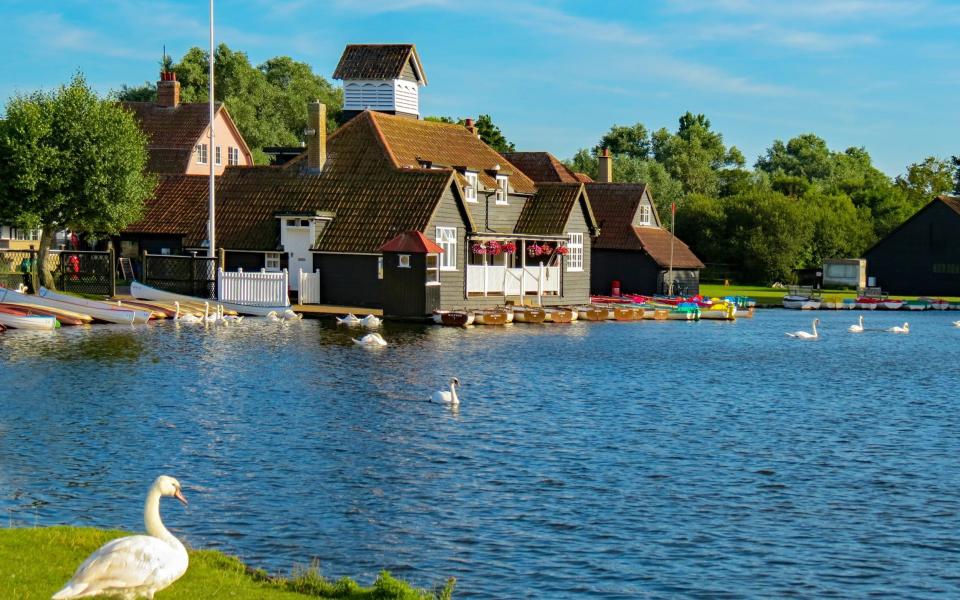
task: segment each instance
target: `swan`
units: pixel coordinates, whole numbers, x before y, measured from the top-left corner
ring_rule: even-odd
[[[214,323],[219,320],[218,315],[216,311],[212,314],[210,313],[209,308],[209,302],[204,302],[205,308],[204,314],[203,321],[207,323]]]
[[[365,327],[370,328],[375,328],[380,326],[382,322],[381,319],[371,314],[358,321]]]
[[[859,315],[859,324],[850,325],[847,331],[855,333],[864,332],[863,315]]]
[[[264,316],[270,321],[275,322],[280,322],[284,319],[275,311],[270,311]]]
[[[225,323],[230,322],[234,322],[238,323],[242,321],[244,317],[237,315],[228,315],[224,313],[224,309],[222,305],[218,305],[218,310],[219,320]]]
[[[956,321],[954,321],[952,322],[953,326],[958,327],[960,327],[960,320]]]
[[[817,324],[821,321],[818,319],[814,319],[812,323],[812,333],[804,331],[798,331],[791,333],[786,333],[786,335],[792,338],[805,339],[818,339],[819,335],[817,331]]]
[[[359,339],[353,339],[353,342],[359,345],[370,346],[386,346],[388,342],[377,333],[371,333],[373,334],[368,334]]]
[[[285,320],[297,320],[302,319],[302,314],[299,314],[288,308],[282,313],[279,315]]]
[[[432,394],[431,399],[432,402],[441,403],[446,403],[455,406],[459,404],[459,399],[456,392],[456,387],[460,386],[459,378],[453,377],[450,382],[450,387],[449,391],[443,390],[436,391]]]
[[[175,304],[176,312],[173,320],[188,323],[197,323],[201,322],[201,318],[192,313],[185,313],[181,315],[180,303],[176,300],[174,304]]]
[[[888,332],[902,334],[909,334],[909,325],[906,321],[902,326],[895,326],[887,329]]]
[[[358,318],[351,313],[344,317],[336,317],[337,323],[343,325],[352,326],[356,326],[361,324],[362,320]]]
[[[187,505],[180,483],[172,477],[160,476],[153,483],[147,495],[144,510],[144,519],[147,535],[135,535],[112,540],[96,551],[81,564],[71,579],[62,589],[52,596],[52,600],[62,600],[102,595],[116,595],[126,599],[142,596],[152,599],[155,593],[167,587],[178,579],[186,572],[189,560],[185,546],[164,527],[159,514],[160,497],[173,497]]]

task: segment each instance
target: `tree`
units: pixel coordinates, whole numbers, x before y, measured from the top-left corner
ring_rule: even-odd
[[[739,262],[740,257],[729,255],[730,245],[726,235],[726,218],[724,206],[719,199],[699,194],[692,194],[678,207],[676,217],[676,235],[686,243],[704,263],[722,263]]]
[[[499,153],[515,151],[515,145],[507,140],[497,125],[492,121],[492,117],[487,114],[481,114],[474,122],[474,126],[480,139]],[[423,119],[429,121],[450,124],[457,124],[462,126],[466,124],[466,118],[460,118],[456,119],[446,116],[428,116]]]
[[[907,167],[907,173],[896,178],[895,182],[897,186],[905,192],[910,203],[918,210],[934,197],[952,191],[954,187],[954,167],[951,161],[939,159],[930,156],[920,163],[913,163]]]
[[[599,145],[600,150],[608,149],[613,156],[627,156],[631,158],[644,160],[650,157],[651,144],[648,132],[645,126],[639,122],[631,126],[612,126],[608,132],[601,138]]]
[[[843,194],[824,194],[816,193],[804,199],[803,204],[807,216],[813,228],[809,251],[805,254],[809,257],[808,267],[821,267],[825,259],[858,257],[876,240],[870,213],[866,208],[858,209],[849,197]]]
[[[724,145],[722,135],[710,129],[710,121],[702,114],[695,115],[689,112],[680,117],[678,130],[674,135],[663,127],[652,135],[651,149],[655,160],[663,165],[671,176],[682,184],[685,194],[696,193],[716,196],[720,188],[720,176],[718,172],[727,167],[743,167],[744,161],[742,153],[734,147],[728,148]]]
[[[640,159],[623,154],[613,156],[613,166],[614,180],[619,183],[645,183],[650,185],[656,204],[661,207],[669,207],[671,203],[683,203],[683,190],[681,184],[670,176],[664,167],[656,161]],[[585,173],[592,178],[596,179],[598,175],[598,160],[595,154],[585,149],[581,149],[573,157],[564,163],[575,172]]]
[[[152,194],[156,181],[144,172],[147,161],[146,138],[131,114],[112,101],[98,99],[81,74],[77,74],[69,85],[52,92],[37,92],[10,100],[6,108],[6,119],[0,127],[0,220],[26,227],[42,229],[38,259],[34,265],[34,283],[53,288],[53,279],[44,267],[54,234],[65,228],[84,233],[115,234],[140,216],[146,199]]]
[[[808,252],[813,228],[801,205],[777,192],[759,190],[722,199],[726,221],[725,238],[729,244],[728,255],[740,258],[744,277],[754,281],[786,281],[792,279],[794,270],[809,262]]]
[[[767,149],[766,156],[758,158],[755,167],[772,175],[777,174],[804,178],[810,181],[816,181],[826,179],[832,174],[834,165],[833,155],[827,146],[825,140],[811,133],[805,133],[790,139],[786,144],[780,140],[775,140],[771,147]]]
[[[960,155],[956,155],[951,157],[951,162],[954,168],[954,183],[953,194],[960,197]]]

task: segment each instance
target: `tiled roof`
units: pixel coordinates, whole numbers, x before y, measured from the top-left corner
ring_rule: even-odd
[[[646,189],[646,184],[606,183],[584,184],[591,200],[591,205],[601,231],[600,235],[593,243],[593,249],[603,249],[641,250],[642,247],[632,228],[632,224],[640,202]]]
[[[574,175],[578,181],[585,183],[592,183],[595,181],[587,174],[579,172],[575,172]]]
[[[536,190],[533,181],[502,156],[461,125],[418,120],[376,112],[366,111],[353,119],[368,119],[372,121],[384,144],[391,159],[397,167],[422,168],[423,162],[428,162],[435,166],[477,171],[480,183],[488,189],[496,188],[496,179],[491,173],[494,167],[499,165],[502,174],[508,175],[511,190],[517,193],[532,193]]]
[[[385,244],[380,249],[381,252],[432,253],[442,253],[443,249],[435,243],[427,238],[419,231],[414,230],[401,233]]]
[[[550,235],[563,234],[569,217],[577,202],[582,199],[585,203],[588,215],[587,220],[591,229],[595,228],[595,224],[583,184],[579,183],[543,183],[538,185],[537,192],[535,196],[525,204],[515,228],[515,232],[536,235]]]
[[[420,72],[423,84],[426,84],[426,78],[414,44],[389,44],[367,45],[347,45],[333,74],[333,79],[368,79],[375,80],[400,78],[405,65],[412,58]]]
[[[209,106],[205,103],[182,103],[175,107],[169,107],[151,102],[122,102],[121,105],[133,113],[141,128],[149,138],[148,146],[149,158],[147,170],[157,173],[182,173],[186,171],[195,146],[209,124]],[[219,112],[223,103],[216,102],[214,111]]]
[[[536,183],[549,182],[575,183],[583,180],[554,156],[547,152],[507,152],[501,154],[510,162]],[[592,181],[588,176],[584,175],[588,181]]]
[[[128,233],[142,233],[184,235],[187,247],[199,247],[201,241],[206,238],[208,180],[206,176],[188,175],[160,175],[153,197],[146,202],[144,214],[139,220],[126,227],[124,231]]]
[[[959,214],[960,214],[960,197],[957,197],[945,195],[941,195],[936,198],[941,201],[953,210]]]
[[[670,232],[656,227],[632,227],[644,250],[660,267],[667,268],[671,265],[671,240],[672,236]],[[673,268],[688,269],[697,269],[704,268],[703,264],[694,254],[685,243],[675,238],[673,246],[673,257],[672,264]]]

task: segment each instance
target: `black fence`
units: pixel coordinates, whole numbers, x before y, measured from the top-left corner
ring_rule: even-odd
[[[115,295],[116,275],[114,264],[114,253],[110,251],[91,251],[51,250],[42,268],[51,274],[56,288],[61,291],[109,297]],[[25,285],[29,291],[34,292],[31,273],[40,253],[36,250],[1,250],[0,255],[0,285],[9,288],[16,288],[21,284]]]
[[[216,278],[218,263],[217,258],[191,256],[159,255],[144,254],[142,262],[143,283],[152,287],[166,291],[196,297],[212,299],[216,297]]]

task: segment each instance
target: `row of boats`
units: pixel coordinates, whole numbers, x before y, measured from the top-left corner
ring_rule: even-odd
[[[433,321],[439,325],[465,327],[472,325],[505,325],[513,322],[534,324],[547,323],[568,323],[580,320],[593,321],[677,320],[684,321],[713,320],[734,320],[738,317],[752,317],[755,303],[751,299],[697,297],[685,299],[681,298],[633,296],[609,297],[596,296],[591,298],[591,304],[568,307],[559,306],[553,307],[502,306],[496,308],[476,310],[438,310],[433,313]]]
[[[783,306],[788,309],[811,310],[825,309],[830,310],[908,310],[912,311],[935,310],[960,310],[960,302],[951,302],[938,298],[920,298],[913,300],[906,300],[891,298],[860,297],[856,298],[842,298],[837,296],[819,297],[788,295],[783,298]]]

